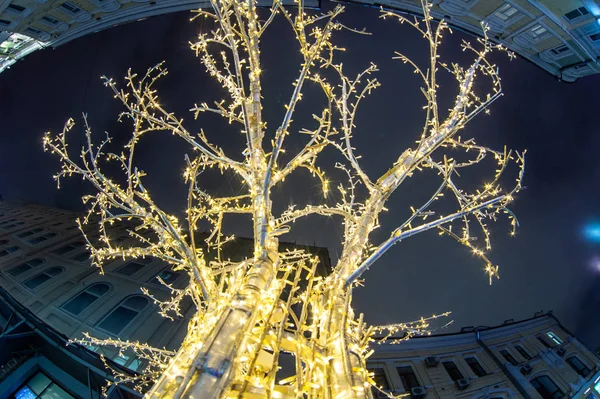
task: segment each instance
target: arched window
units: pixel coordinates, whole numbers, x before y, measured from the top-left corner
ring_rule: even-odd
[[[148,299],[139,295],[135,295],[127,298],[119,304],[119,305],[106,315],[98,325],[98,327],[112,334],[117,335],[148,305]]]
[[[47,233],[36,237],[29,240],[28,239],[28,243],[33,244],[38,244],[49,239],[57,236],[57,234],[55,233]]]
[[[13,277],[17,277],[17,276],[26,272],[38,266],[44,262],[44,260],[39,258],[35,258],[37,259],[32,259],[8,270],[8,273]]]
[[[110,286],[105,283],[97,283],[91,285],[81,292],[72,298],[62,305],[62,308],[68,312],[74,315],[78,315],[87,308],[99,298],[110,290]]]
[[[77,241],[65,245],[53,251],[55,254],[60,255],[64,255],[81,247],[85,246],[85,243],[82,241]]]
[[[538,392],[543,399],[558,399],[563,397],[564,393],[549,376],[544,375],[535,378],[530,381],[532,385]]]
[[[0,257],[2,257],[10,254],[17,251],[21,248],[17,246],[12,246],[4,249],[0,250]]]
[[[43,229],[41,228],[37,228],[17,234],[17,237],[22,238],[23,238],[39,233],[43,231]]]
[[[589,375],[591,371],[579,358],[575,356],[572,356],[568,358],[567,357],[566,361],[579,375],[585,378]]]
[[[63,272],[65,270],[61,267],[51,267],[36,275],[24,281],[23,285],[30,289],[35,289],[52,278]]]
[[[126,276],[131,276],[139,271],[152,262],[152,258],[143,258],[139,259],[134,260],[136,261],[131,261],[121,266],[115,270],[115,272]]]

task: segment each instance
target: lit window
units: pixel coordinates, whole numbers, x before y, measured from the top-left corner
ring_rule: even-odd
[[[180,277],[181,273],[179,272],[174,271],[166,269],[164,269],[156,276],[151,280],[152,283],[160,285],[164,285],[159,281],[159,277],[165,284],[169,285],[173,283]]]
[[[557,335],[550,331],[545,334],[557,345],[561,345],[563,342]]]
[[[11,398],[13,397],[17,399],[44,399],[48,398],[65,399],[74,399],[74,397],[68,393],[48,377],[40,371],[28,380],[26,384],[21,387]]]
[[[0,257],[6,256],[10,254],[19,250],[21,248],[17,246],[12,246],[1,250],[0,251]]]
[[[578,8],[573,10],[565,14],[564,13],[565,18],[569,20],[573,20],[581,16],[587,15],[590,13],[589,12],[586,7],[580,7]]]
[[[55,233],[46,233],[48,234],[41,235],[27,241],[31,244],[38,244],[49,239],[57,236],[57,234]]]
[[[53,251],[55,254],[59,255],[63,255],[67,253],[77,249],[85,245],[85,243],[81,241],[78,241],[71,243],[64,246]]]
[[[465,360],[466,362],[474,373],[479,377],[484,377],[482,376],[488,375],[487,374],[481,365],[475,357],[466,357]]]
[[[108,284],[102,283],[97,283],[90,286],[71,299],[62,306],[63,309],[70,313],[74,315],[78,315],[82,312],[103,295],[108,292],[110,288]]]
[[[567,358],[566,361],[579,375],[585,378],[586,377],[590,374],[591,370],[578,358],[575,356],[574,356]]]
[[[532,358],[532,356],[527,352],[525,350],[521,345],[515,345],[515,349],[519,352],[522,357],[527,360],[531,360]]]
[[[27,231],[26,231],[16,235],[16,236],[20,238],[24,238],[41,232],[44,230],[41,228],[37,228]]]
[[[82,10],[74,4],[69,2],[64,2],[60,7],[73,14],[76,14],[80,12]]]
[[[51,279],[64,271],[64,269],[60,267],[52,267],[23,282],[23,285],[32,290],[38,288],[38,287]]]
[[[456,365],[453,361],[446,361],[441,363],[443,364],[443,365],[452,380],[455,381],[459,380],[464,378],[463,374],[460,371]]]
[[[384,370],[383,368],[375,368],[370,370],[373,374],[373,380],[375,384],[379,389],[372,387],[372,391],[373,397],[377,398],[381,398],[388,397],[387,395],[379,390],[380,389],[386,392],[390,392],[390,386]]]
[[[515,366],[518,364],[517,360],[505,349],[499,351],[502,356],[510,363]]]
[[[543,399],[558,399],[563,397],[564,395],[563,391],[547,376],[541,376],[531,380],[532,385],[538,392]]]
[[[545,28],[539,24],[530,29],[530,31],[531,35],[535,38],[538,38],[548,31]]]
[[[518,11],[516,8],[509,4],[505,4],[499,8],[495,13],[494,11],[494,15],[503,21],[506,21],[516,14]]]
[[[131,296],[125,300],[108,314],[98,325],[98,327],[112,334],[117,335],[148,305],[148,301],[145,297],[139,296]]]
[[[36,267],[44,262],[43,259],[42,259],[36,258],[38,259],[33,259],[8,270],[8,273],[13,277],[17,277],[17,276],[26,272]]]

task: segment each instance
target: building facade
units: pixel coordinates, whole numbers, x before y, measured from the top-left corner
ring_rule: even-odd
[[[374,398],[390,397],[385,393],[406,394],[414,398],[450,398],[493,399],[516,398],[531,399],[586,398],[595,399],[600,398],[600,358],[581,343],[549,312],[520,322],[507,321],[503,325],[495,327],[464,328],[458,333],[416,337],[406,340],[388,339],[374,347],[375,353],[368,359],[368,366],[380,390],[374,389]]]
[[[598,0],[433,0],[432,15],[438,19],[444,18],[454,27],[478,36],[482,35],[481,21],[490,27],[490,37],[560,79],[570,81],[600,72],[600,4]],[[209,0],[74,0],[66,2],[62,0],[0,0],[0,72],[32,52],[42,48],[59,46],[79,37],[121,24],[162,14],[211,6]],[[347,0],[347,2],[386,8],[408,13],[421,14],[421,0]],[[320,6],[320,0],[305,0],[305,7],[316,7]],[[258,4],[267,6],[272,3],[267,0],[260,0]],[[293,0],[283,0],[284,4],[293,4]]]
[[[444,19],[453,27],[478,36],[483,34],[482,21],[489,27],[488,36],[494,41],[502,44],[518,55],[532,62],[561,80],[572,82],[579,78],[600,72],[600,1],[596,0],[434,0],[431,15],[437,19]],[[351,3],[357,3],[394,10],[416,15],[422,15],[421,0],[350,0]]]
[[[186,334],[188,322],[196,310],[191,300],[181,301],[180,312],[184,315],[173,320],[162,317],[153,301],[142,293],[141,288],[145,288],[157,300],[167,300],[171,293],[158,281],[158,277],[174,288],[182,288],[187,285],[187,274],[173,270],[167,265],[156,259],[117,260],[104,265],[102,274],[91,264],[84,240],[74,221],[80,214],[33,204],[0,201],[0,288],[12,300],[66,339],[82,338],[85,332],[100,339],[115,338],[146,343],[154,347],[177,351]],[[110,348],[91,346],[87,349],[103,355],[119,366],[132,371],[141,371],[146,363],[130,352]],[[253,243],[251,239],[237,238],[224,247],[223,256],[235,262],[253,254]],[[319,274],[331,268],[327,249],[281,242],[280,249],[304,249],[320,258]],[[126,247],[129,237],[123,225],[110,231]],[[0,353],[5,349],[0,342]]]

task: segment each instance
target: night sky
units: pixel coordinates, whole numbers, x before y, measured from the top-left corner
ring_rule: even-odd
[[[500,279],[489,285],[481,263],[469,251],[452,240],[429,232],[399,244],[366,274],[366,286],[356,291],[355,308],[366,313],[366,320],[377,324],[412,320],[422,315],[451,311],[454,324],[445,331],[457,331],[461,326],[496,325],[507,319],[524,319],[541,310],[553,310],[559,319],[593,349],[600,346],[600,244],[583,236],[584,227],[600,221],[600,177],[598,120],[600,76],[587,77],[571,84],[562,82],[522,58],[510,62],[501,53],[493,58],[500,67],[505,96],[493,105],[490,116],[477,117],[461,135],[475,137],[477,142],[500,150],[504,144],[516,150],[528,149],[525,188],[512,207],[522,224],[515,238],[510,238],[505,220],[492,227],[494,248],[490,258],[500,266]],[[78,119],[82,112],[89,113],[91,126],[99,134],[107,129],[119,143],[127,138],[129,125],[115,121],[121,108],[98,78],[103,74],[121,81],[129,67],[141,73],[163,59],[171,73],[158,85],[164,105],[186,119],[189,131],[204,126],[209,137],[232,152],[241,147],[243,136],[215,120],[194,121],[188,111],[196,103],[222,98],[219,87],[205,76],[204,69],[187,45],[203,27],[201,23],[188,23],[190,13],[184,12],[157,17],[83,37],[56,49],[39,50],[0,75],[0,192],[5,199],[21,199],[71,210],[82,210],[80,197],[87,187],[79,180],[68,181],[59,192],[51,176],[58,169],[58,161],[42,151],[41,138],[47,129],[57,133],[69,116]],[[378,20],[378,10],[350,5],[342,18],[349,26],[370,30],[372,37],[340,32],[338,42],[348,49],[342,58],[349,71],[357,72],[373,61],[381,67],[378,76],[383,85],[367,101],[361,111],[354,143],[363,157],[363,164],[372,177],[382,175],[404,149],[418,138],[422,121],[420,86],[411,70],[391,58],[396,49],[423,61],[427,48],[417,34],[395,22]],[[149,175],[146,184],[158,203],[168,211],[179,215],[184,206],[183,155],[189,149],[179,140],[164,132],[149,137],[141,147],[138,163]],[[299,62],[288,26],[274,23],[263,44],[265,115],[272,128],[281,117],[283,105],[292,90],[291,83]],[[431,178],[413,178],[394,195],[371,242],[381,242],[407,215],[407,205],[419,205],[433,187]],[[333,261],[339,254],[340,221],[309,219],[282,240],[328,247]],[[301,175],[273,193],[280,205],[314,203],[322,199],[317,182]],[[207,190],[221,195],[238,191],[240,185],[229,176],[206,177]],[[441,57],[446,61],[466,60],[458,45],[462,39],[475,40],[459,32],[448,38]],[[322,98],[304,101],[296,119],[299,126],[310,119],[313,104],[322,104]],[[250,223],[246,220],[233,220],[229,232],[248,236]],[[455,82],[447,76],[440,82],[447,90],[441,104],[447,105],[455,92]],[[75,148],[82,138],[81,123],[73,133],[72,143]],[[329,171],[334,163],[321,165]]]

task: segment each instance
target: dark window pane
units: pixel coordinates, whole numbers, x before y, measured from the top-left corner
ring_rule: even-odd
[[[383,368],[376,368],[371,370],[373,373],[373,381],[375,382],[376,386],[380,388],[385,391],[390,391],[390,387]],[[374,387],[372,389],[372,393],[375,398],[383,397],[383,394],[379,390]]]
[[[444,367],[453,381],[456,381],[460,379],[463,379],[464,377],[456,365],[453,361],[447,361],[442,363]]]
[[[477,360],[476,358],[472,357],[466,357],[465,360],[474,373],[479,377],[485,376],[487,374],[481,365]]]
[[[51,276],[48,275],[44,273],[41,273],[27,280],[23,283],[27,288],[33,289],[37,287],[47,281],[51,279]]]
[[[78,315],[95,301],[98,299],[98,296],[89,293],[85,291],[79,294],[61,307],[67,311],[75,315]]]
[[[577,373],[583,377],[587,377],[591,371],[580,359],[574,356],[569,358],[565,360]]]
[[[17,235],[17,237],[22,238],[24,238],[32,235],[43,231],[43,229],[39,228],[37,228],[32,230],[26,231]]]
[[[70,258],[76,261],[81,262],[85,261],[90,260],[90,255],[88,252],[84,252],[82,253]]]
[[[506,350],[501,350],[500,353],[509,363],[516,366],[518,363],[516,359]]]
[[[403,386],[406,391],[410,391],[412,388],[420,386],[419,382],[410,366],[403,366],[396,368],[402,382]]]
[[[11,276],[15,277],[19,275],[24,273],[32,268],[29,264],[25,263],[13,268],[8,270],[8,272]]]
[[[113,334],[118,335],[125,327],[138,313],[137,311],[126,308],[122,306],[119,306],[110,313],[98,326],[100,328]]]
[[[157,277],[160,277],[160,279],[162,279],[164,283],[169,284],[169,285],[173,283],[178,279],[181,274],[181,273],[169,270],[164,270],[159,273]],[[156,277],[153,281],[158,284],[162,285],[158,279]]]
[[[35,259],[33,259],[26,262],[29,265],[33,267],[37,266],[43,263],[44,261],[43,259],[37,258]]]
[[[531,360],[533,358],[529,355],[530,354],[526,352],[523,347],[519,345],[515,345],[515,349],[519,352],[521,356],[527,360]]]
[[[98,284],[94,284],[88,288],[87,287],[86,291],[96,295],[100,296],[104,294],[109,291],[110,287],[106,284],[100,283]]]
[[[148,301],[147,299],[141,296],[133,296],[129,298],[122,305],[139,311],[143,309],[147,305]]]
[[[8,7],[9,8],[18,12],[21,13],[25,11],[25,8],[19,5],[13,4],[9,4]]]
[[[8,241],[6,240],[0,240],[0,245],[4,245],[8,243]]]
[[[542,343],[545,347],[550,348],[551,348],[551,346],[545,339],[540,336],[537,336],[538,341]]]
[[[17,246],[11,246],[13,247],[9,247],[1,251],[0,252],[0,257],[8,255],[11,253],[18,251],[21,248]]]
[[[134,262],[129,262],[129,263],[123,266],[116,270],[116,272],[127,276],[130,276],[134,274],[143,268],[145,265],[140,263]]]
[[[547,376],[541,376],[531,380],[531,385],[535,388],[543,399],[556,399],[563,398],[564,394],[556,384]]]
[[[44,272],[51,276],[55,276],[61,273],[62,271],[62,269],[58,267],[54,267],[49,269],[48,269]]]

